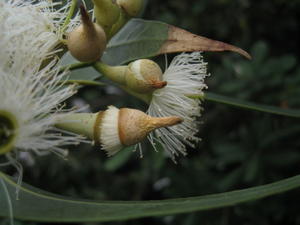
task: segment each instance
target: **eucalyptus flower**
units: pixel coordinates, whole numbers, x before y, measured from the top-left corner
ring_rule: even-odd
[[[113,106],[109,106],[107,110],[94,113],[76,113],[58,116],[56,126],[62,129],[84,135],[90,139],[96,144],[101,146],[108,156],[111,156],[115,154],[125,147],[132,146],[138,144],[149,135],[149,133],[156,129],[172,126],[182,122],[181,118],[176,116],[160,117],[152,117],[139,110],[127,108],[123,108],[119,109]]]
[[[181,154],[186,155],[186,146],[195,147],[195,145],[200,139],[197,135],[199,128],[199,119],[202,109],[201,104],[201,100],[203,96],[203,89],[207,88],[204,79],[208,76],[206,68],[207,64],[203,60],[200,52],[194,52],[192,53],[183,53],[175,57],[164,73],[156,63],[147,59],[140,59],[133,62],[126,66],[110,66],[100,62],[95,63],[94,68],[118,84],[127,92],[139,98],[149,104],[148,115],[155,117],[161,117],[176,116],[182,119],[182,123],[173,126],[160,128],[151,133],[148,138],[156,150],[155,141],[159,142],[175,162],[175,156]]]
[[[70,1],[65,5],[61,2],[57,2],[46,0],[37,0],[39,1],[31,0],[4,0],[0,2],[0,20],[1,42],[5,42],[10,45],[8,49],[17,49],[16,54],[21,54],[24,56],[32,58],[34,63],[34,59],[43,57],[45,61],[53,53],[63,52],[62,44],[66,32],[73,30],[80,22],[80,17],[77,15],[67,23],[65,23],[70,5]]]
[[[194,52],[192,53],[183,53],[175,57],[161,78],[168,84],[162,88],[156,89],[152,94],[151,101],[149,105],[148,112],[149,115],[157,117],[163,117],[171,115],[179,117],[183,119],[183,122],[177,125],[170,127],[165,127],[154,131],[154,136],[152,133],[149,137],[150,141],[155,148],[155,139],[160,143],[173,159],[180,153],[186,156],[186,146],[195,147],[195,143],[201,140],[198,136],[199,126],[199,119],[202,109],[200,100],[204,95],[203,90],[207,88],[207,86],[204,82],[205,77],[207,77],[207,63],[204,63],[200,52]]]
[[[63,34],[62,26],[67,16],[68,5],[56,11],[54,7],[58,4],[51,1],[43,0],[39,1],[5,0],[0,3],[0,28],[1,32],[0,47],[1,50],[0,59],[0,156],[5,154],[9,162],[17,166],[18,164],[15,159],[18,157],[19,152],[31,152],[39,155],[49,152],[53,152],[65,158],[67,151],[64,146],[71,144],[77,144],[84,139],[80,136],[64,132],[68,135],[62,135],[63,132],[54,127],[57,114],[66,113],[61,103],[74,94],[77,90],[72,86],[64,86],[63,81],[66,79],[67,71],[61,71],[59,64],[59,59],[56,54],[64,50],[60,45]],[[75,19],[69,24],[67,28],[72,26],[77,23]]]
[[[74,136],[64,136],[54,127],[56,114],[64,112],[62,102],[74,94],[77,91],[71,86],[64,86],[61,82],[66,73],[60,73],[58,68],[53,68],[55,62],[52,62],[40,71],[38,66],[34,68],[30,67],[24,67],[20,65],[18,70],[14,68],[11,72],[8,70],[4,71],[0,66],[0,77],[1,81],[0,86],[0,128],[2,132],[0,150],[0,154],[6,153],[12,151],[31,151],[40,154],[51,151],[63,156],[66,156],[67,151],[60,146],[78,143],[78,137]],[[5,147],[9,144],[9,148]]]

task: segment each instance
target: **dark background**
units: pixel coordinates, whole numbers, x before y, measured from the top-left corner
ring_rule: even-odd
[[[300,173],[300,125],[297,119],[251,111],[211,102],[204,102],[203,122],[199,134],[203,141],[194,149],[189,149],[189,156],[179,158],[177,166],[161,152],[157,153],[145,145],[144,158],[140,159],[139,154],[124,150],[115,157],[109,159],[99,149],[84,145],[70,150],[67,162],[54,155],[35,157],[34,165],[30,165],[28,160],[23,160],[24,170],[24,181],[34,186],[62,195],[101,200],[138,200],[161,199],[196,196],[212,193],[217,193],[274,182]],[[207,80],[209,91],[255,102],[287,108],[300,108],[299,25],[300,1],[296,0],[191,0],[187,1],[175,0],[150,0],[142,18],[162,21],[185,29],[197,34],[236,45],[252,54],[253,60],[249,61],[234,53],[227,52],[219,53],[204,53],[204,58],[208,63],[208,70],[211,75]],[[254,225],[300,224],[299,204],[300,198],[299,189],[290,192],[260,200],[222,209],[171,216],[139,219],[105,224],[123,225],[154,224],[158,225],[169,224],[194,225],[198,224],[221,225],[233,224]],[[80,90],[79,95],[71,101],[89,103],[93,111],[105,109],[108,104],[147,108],[142,103],[115,88],[95,88],[87,87]],[[33,223],[17,221],[16,224],[38,224]],[[14,169],[7,169],[8,173],[13,174]],[[85,223],[90,225],[99,223]]]

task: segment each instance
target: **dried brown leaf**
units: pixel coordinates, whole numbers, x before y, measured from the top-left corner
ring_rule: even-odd
[[[201,36],[196,35],[192,33],[177,27],[169,25],[168,30],[168,38],[165,42],[160,49],[159,54],[179,52],[205,51],[231,51],[236,52],[240,54],[249,59],[251,59],[251,57],[247,52],[242,49],[232,45],[219,41],[214,40]]]

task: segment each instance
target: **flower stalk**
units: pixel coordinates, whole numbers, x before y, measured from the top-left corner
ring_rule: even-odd
[[[71,21],[71,19],[73,16],[74,15],[78,0],[72,0],[68,13],[62,26],[61,27],[61,33],[63,33],[67,30],[68,26]]]
[[[103,75],[110,79],[112,81],[118,84],[119,85],[124,86],[126,83],[125,78],[126,74],[127,66],[111,66],[106,64],[102,62],[95,62],[93,65],[94,69],[101,73]]]

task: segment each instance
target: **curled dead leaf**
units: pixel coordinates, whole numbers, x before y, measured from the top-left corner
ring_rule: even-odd
[[[251,59],[251,55],[242,49],[232,45],[219,41],[214,40],[201,36],[196,35],[192,33],[177,27],[168,24],[168,37],[166,41],[162,45],[159,51],[159,54],[179,52],[205,51],[231,51],[236,52],[240,54],[249,59]]]

